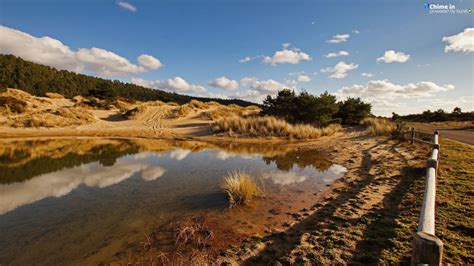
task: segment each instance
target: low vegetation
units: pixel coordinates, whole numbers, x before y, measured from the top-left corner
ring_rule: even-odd
[[[396,125],[391,121],[387,119],[383,118],[366,118],[363,120],[363,124],[367,127],[368,132],[372,135],[382,135],[389,136],[393,134],[396,129]]]
[[[331,135],[341,130],[341,126],[337,124],[333,124],[323,128],[318,128],[310,125],[298,124],[293,125],[283,120],[270,116],[254,116],[248,117],[230,116],[218,120],[214,123],[212,128],[214,132],[218,133],[223,132],[232,135],[236,133],[243,136],[262,137],[280,137],[294,139],[313,139],[318,137]]]
[[[472,251],[474,244],[473,231],[474,233],[474,207],[472,195],[474,190],[474,147],[453,141],[446,140],[442,140],[441,144],[439,174],[437,182],[436,225],[436,235],[443,241],[445,250],[444,263],[451,263],[457,265],[472,265],[474,262],[474,255]]]
[[[264,193],[258,184],[252,179],[248,173],[238,170],[228,173],[224,180],[222,187],[227,194],[229,201],[230,207],[241,205],[246,205],[250,203],[253,198]]]
[[[439,109],[435,111],[427,110],[419,114],[411,114],[402,116],[392,112],[392,120],[397,120],[401,119],[405,121],[416,122],[433,122],[456,121],[474,121],[474,112],[463,112],[460,107],[455,107],[451,112],[447,112],[443,109]]]

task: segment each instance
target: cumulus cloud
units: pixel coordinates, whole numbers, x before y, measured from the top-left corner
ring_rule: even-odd
[[[156,58],[150,55],[145,54],[141,54],[137,59],[138,62],[140,66],[144,67],[145,69],[154,70],[158,69],[164,66],[159,59]]]
[[[81,48],[76,51],[74,51],[60,41],[47,36],[39,38],[17,30],[2,26],[0,26],[0,50],[2,54],[12,54],[21,57],[26,60],[62,69],[108,77],[113,76],[120,76],[132,74],[142,73],[153,69],[157,69],[162,66],[161,62],[157,59],[149,55],[140,55],[137,60],[139,65],[133,64],[127,59],[107,50],[95,47],[91,48]]]
[[[402,52],[397,52],[393,50],[388,50],[387,52],[386,50],[383,56],[376,59],[377,63],[381,61],[386,63],[390,63],[395,62],[402,63],[406,62],[410,59],[410,55],[406,54]]]
[[[352,32],[355,34],[359,34],[361,32],[357,30],[355,28]]]
[[[312,80],[311,77],[307,76],[309,75],[301,74],[303,75],[299,75],[297,79],[298,82],[310,82]]]
[[[350,38],[350,34],[337,34],[332,37],[332,39],[326,41],[329,43],[340,43],[345,42]]]
[[[456,52],[468,52],[466,53],[474,52],[474,28],[465,28],[464,31],[452,36],[444,37],[442,39],[443,42],[447,42],[448,44],[445,48],[445,52],[453,51]]]
[[[131,4],[127,2],[123,1],[118,1],[117,4],[119,6],[122,8],[132,12],[136,12],[137,10],[137,8]]]
[[[347,87],[343,87],[334,93],[340,101],[348,97],[360,97],[374,106],[374,112],[381,114],[389,114],[394,111],[406,112],[407,108],[407,100],[426,98],[434,96],[436,93],[449,91],[454,89],[454,85],[439,85],[431,81],[425,81],[414,83],[410,83],[402,85],[392,83],[387,80],[373,80],[364,85],[354,85]]]
[[[151,81],[153,80],[146,80],[138,78],[132,78],[131,83],[141,86],[150,88],[163,90],[173,92],[188,92],[203,93],[207,91],[207,89],[200,85],[189,84],[186,80],[178,76],[177,77],[171,78],[163,81],[157,80]]]
[[[367,77],[371,77],[375,76],[371,73],[365,73],[365,72],[360,75],[362,76]]]
[[[365,97],[369,98],[376,97],[390,98],[397,97],[402,97],[406,98],[410,97],[424,97],[431,96],[437,92],[448,91],[454,89],[454,85],[446,85],[442,86],[430,81],[424,81],[416,83],[411,83],[404,85],[399,85],[392,83],[387,80],[373,80],[364,85],[355,85],[348,87],[344,87],[337,91],[337,95],[351,97]]]
[[[210,86],[222,89],[229,90],[234,90],[238,88],[239,87],[239,83],[237,81],[228,79],[227,77],[222,76],[210,81],[209,84]]]
[[[322,69],[321,68],[321,72],[326,73],[331,73],[330,78],[339,79],[345,78],[347,76],[347,72],[355,69],[358,68],[358,65],[352,63],[348,64],[342,61],[341,61],[333,67],[332,68],[330,67]]]
[[[312,59],[309,55],[301,51],[300,49],[296,48],[289,48],[289,44],[283,44],[283,49],[279,51],[276,51],[273,56],[264,56],[262,62],[273,65],[280,64],[288,63],[291,64],[297,64],[301,62],[299,61],[308,61]]]
[[[264,80],[260,80],[255,77],[245,77],[240,80],[241,85],[247,87],[245,91],[240,91],[231,96],[231,98],[236,98],[245,100],[253,102],[260,102],[268,95],[274,95],[280,90],[287,88],[297,90],[290,84],[284,84],[279,82],[272,79]]]
[[[444,97],[440,97],[436,94],[454,90],[454,85],[440,85],[430,81],[423,81],[414,83],[402,84],[396,84],[386,80],[372,80],[363,85],[354,85],[341,88],[334,93],[340,101],[348,97],[360,97],[365,101],[371,103],[373,107],[373,112],[378,115],[389,115],[393,112],[404,114],[419,112],[423,111],[429,108],[438,109],[448,105],[445,101]],[[419,101],[425,101],[425,103],[417,102]],[[459,105],[466,106],[461,104]]]
[[[339,51],[337,52],[333,52],[329,53],[326,55],[325,56],[326,58],[330,58],[342,56],[347,56],[350,54],[346,51]]]

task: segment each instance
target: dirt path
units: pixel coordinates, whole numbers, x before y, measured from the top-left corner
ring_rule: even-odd
[[[363,264],[372,263],[393,264],[409,262],[412,232],[416,225],[417,212],[406,202],[420,201],[421,196],[412,191],[413,184],[423,179],[426,153],[421,146],[413,146],[406,143],[363,137],[352,139],[344,139],[334,144],[332,152],[334,162],[342,164],[348,168],[348,172],[344,178],[331,185],[331,191],[309,210],[303,210],[290,216],[297,218],[288,223],[289,227],[278,228],[271,234],[260,239],[255,243],[245,243],[239,248],[229,250],[226,255],[231,260],[240,264],[253,265],[278,263],[285,264],[302,264],[306,263],[317,264]]]

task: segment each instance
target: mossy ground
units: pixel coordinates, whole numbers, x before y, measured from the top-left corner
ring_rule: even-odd
[[[474,147],[457,142],[445,140],[441,142],[439,173],[437,183],[436,227],[436,234],[444,242],[445,251],[444,262],[458,264],[474,264],[474,197]]]

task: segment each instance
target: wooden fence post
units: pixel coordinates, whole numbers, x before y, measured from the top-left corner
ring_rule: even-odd
[[[411,144],[414,144],[415,136],[415,129],[416,128],[412,127],[411,132]]]

